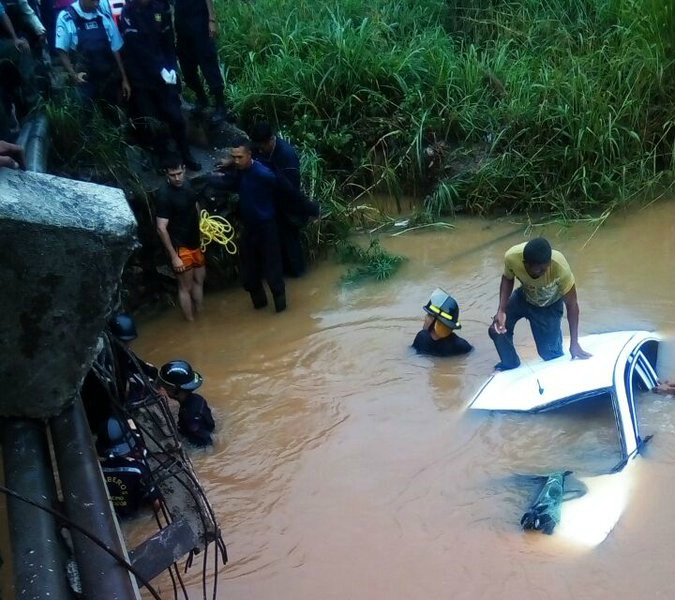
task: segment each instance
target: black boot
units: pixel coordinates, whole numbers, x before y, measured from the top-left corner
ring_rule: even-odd
[[[287,306],[286,300],[286,296],[284,292],[280,294],[274,295],[273,298],[275,309],[277,313],[281,312],[285,310]]]
[[[268,305],[268,301],[264,289],[261,289],[249,292],[253,305],[254,309],[262,309]]]

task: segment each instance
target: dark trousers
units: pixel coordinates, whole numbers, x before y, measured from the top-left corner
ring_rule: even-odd
[[[268,221],[245,227],[242,236],[241,243],[242,277],[244,289],[253,294],[263,291],[262,280],[265,279],[273,296],[279,296],[285,294],[285,286],[283,278],[282,264],[279,241],[278,227],[275,221]]]
[[[513,336],[515,325],[520,319],[525,318],[529,321],[539,356],[545,360],[550,360],[563,355],[561,323],[563,311],[563,300],[560,299],[548,307],[539,307],[529,303],[525,298],[522,288],[518,288],[511,296],[506,307],[506,334],[497,334],[492,326],[488,329],[489,335],[495,345],[504,369],[516,368],[521,364],[513,343]]]
[[[96,102],[110,105],[112,107],[120,106],[121,94],[121,79],[119,75],[117,66],[113,65],[110,72],[107,75],[88,72],[88,77],[86,82],[77,85],[77,92],[80,99],[85,105]]]
[[[144,142],[151,144],[157,154],[162,155],[167,153],[167,136],[157,124],[165,123],[175,141],[179,153],[183,159],[187,158],[190,154],[185,121],[181,109],[179,93],[175,86],[167,86],[158,89],[133,87],[131,96],[132,106],[132,120],[139,130]]]
[[[303,245],[302,244],[302,230],[294,225],[282,222],[279,226],[280,243],[284,276],[293,277],[299,277],[304,274],[306,268],[306,264]]]
[[[212,96],[218,100],[222,101],[224,83],[220,70],[215,42],[208,34],[208,19],[204,18],[185,21],[176,27],[176,37],[177,43],[176,50],[179,61],[183,79],[188,88],[194,91],[200,100],[205,100],[205,92],[199,74],[200,69]]]

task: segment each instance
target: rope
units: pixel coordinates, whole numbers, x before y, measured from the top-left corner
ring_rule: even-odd
[[[237,253],[237,247],[234,241],[235,230],[226,218],[217,215],[212,216],[205,210],[201,210],[200,215],[201,251],[204,252],[208,244],[214,242],[224,247],[227,253],[233,255]]]

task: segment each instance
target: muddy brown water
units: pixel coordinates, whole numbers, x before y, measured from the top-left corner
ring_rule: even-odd
[[[537,488],[516,474],[540,473],[563,468],[584,475],[607,472],[620,458],[611,409],[599,402],[542,415],[467,413],[466,405],[498,359],[486,331],[496,307],[503,252],[526,235],[515,223],[460,219],[453,230],[422,231],[381,238],[385,247],[410,259],[391,281],[344,288],[337,283],[345,268],[328,262],[315,265],[304,279],[288,282],[289,309],[282,315],[252,311],[247,295],[239,289],[207,296],[204,314],[192,326],[181,321],[177,308],[143,324],[135,350],[156,365],[175,357],[187,358],[205,377],[204,391],[219,423],[214,449],[192,454],[195,466],[220,519],[231,560],[219,574],[218,599],[365,600],[535,598],[675,598],[673,563],[675,540],[675,399],[643,393],[638,403],[642,434],[655,434],[636,473],[636,485],[621,519],[603,543],[589,550],[552,536],[520,531],[519,520]],[[575,273],[580,298],[582,334],[622,329],[655,329],[670,339],[675,332],[675,203],[669,202],[614,217],[599,230],[592,224],[536,229],[566,255]],[[463,334],[476,348],[470,356],[456,359],[433,359],[414,355],[409,346],[423,319],[422,306],[435,286],[442,286],[459,300]],[[523,357],[535,356],[528,326],[522,322],[515,336]],[[675,353],[666,342],[660,356],[660,373],[675,377]],[[198,571],[188,574],[188,586],[201,598]]]

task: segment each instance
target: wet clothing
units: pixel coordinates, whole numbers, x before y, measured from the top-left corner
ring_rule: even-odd
[[[137,512],[142,503],[150,503],[158,497],[158,491],[153,487],[150,471],[145,460],[126,456],[112,456],[101,459],[101,467],[111,500],[117,514],[122,517],[131,517]]]
[[[512,293],[506,307],[506,333],[498,334],[491,325],[488,331],[500,357],[500,362],[497,367],[504,370],[519,367],[520,360],[513,344],[514,325],[524,317],[529,321],[539,356],[545,360],[551,360],[563,355],[561,322],[563,313],[563,298],[575,285],[574,276],[564,256],[559,251],[553,250],[550,267],[539,278],[532,278],[525,269],[523,255],[526,242],[512,247],[505,254],[504,277],[512,280],[516,277],[522,285]]]
[[[153,365],[142,360],[131,350],[116,344],[119,385],[126,393],[125,397],[118,399],[121,403],[132,404],[143,401],[154,391],[147,386],[158,378],[158,369]]]
[[[280,244],[284,274],[291,277],[298,277],[303,274],[306,268],[301,228],[306,224],[309,216],[306,212],[304,198],[301,193],[300,162],[297,154],[290,144],[277,136],[273,151],[268,155],[257,153],[256,158],[269,167],[280,177],[284,177],[296,193],[280,193],[277,199],[278,205],[278,219]]]
[[[521,286],[511,295],[506,308],[506,332],[502,334],[495,333],[493,326],[489,328],[489,335],[494,343],[500,358],[499,368],[505,370],[515,368],[521,364],[513,343],[513,337],[515,325],[520,319],[525,318],[529,321],[539,356],[545,360],[551,360],[563,355],[561,322],[562,318],[564,300],[560,298],[550,305],[543,307],[536,306],[527,301],[524,290]]]
[[[200,248],[195,249],[191,249],[184,247],[177,247],[177,253],[183,264],[184,271],[194,268],[199,268],[205,266],[205,257]]]
[[[446,337],[437,340],[433,339],[428,329],[422,329],[416,336],[413,342],[412,347],[420,354],[443,357],[460,355],[470,353],[473,349],[472,345],[464,339],[454,333]]]
[[[116,106],[119,101],[121,74],[114,55],[121,49],[123,42],[116,25],[110,15],[100,10],[93,12],[85,12],[81,8],[78,0],[61,12],[57,20],[55,45],[58,50],[75,53],[74,67],[76,72],[83,71],[87,73],[87,80],[77,86],[79,95],[86,100],[102,100]]]
[[[168,219],[167,230],[175,249],[181,247],[189,249],[198,249],[200,245],[199,214],[197,203],[197,194],[187,178],[181,187],[177,187],[165,182],[159,190],[156,201],[156,217]]]
[[[178,414],[178,429],[187,439],[191,444],[201,447],[212,444],[212,439],[211,434],[215,428],[215,423],[213,419],[211,411],[205,399],[200,395],[192,392],[180,404],[180,408]]]
[[[242,283],[245,290],[257,297],[264,295],[262,280],[266,280],[274,297],[283,296],[285,292],[285,285],[283,279],[283,271],[280,250],[279,229],[276,221],[265,221],[256,226],[244,230],[240,242],[241,271]]]
[[[511,280],[517,278],[520,282],[527,302],[533,305],[541,307],[552,305],[570,291],[575,283],[574,277],[568,263],[562,253],[553,249],[550,267],[543,275],[537,278],[532,278],[525,269],[523,259],[523,253],[526,243],[522,243],[512,247],[506,252],[505,257],[504,277]]]
[[[207,176],[207,182],[217,189],[223,189],[236,192],[239,196],[238,210],[243,229],[240,245],[242,265],[242,282],[245,289],[254,296],[264,295],[262,279],[266,280],[274,297],[282,297],[285,293],[277,217],[277,198],[279,193],[293,193],[292,188],[267,167],[257,160],[253,160],[250,168],[243,170],[229,170],[222,174]]]
[[[176,47],[182,75],[186,85],[195,92],[198,100],[205,105],[206,97],[199,74],[200,70],[211,94],[216,100],[216,105],[222,105],[224,101],[223,95],[224,83],[220,69],[215,41],[209,34],[209,18],[207,6],[205,0],[175,0],[174,7],[174,21],[176,36]]]

